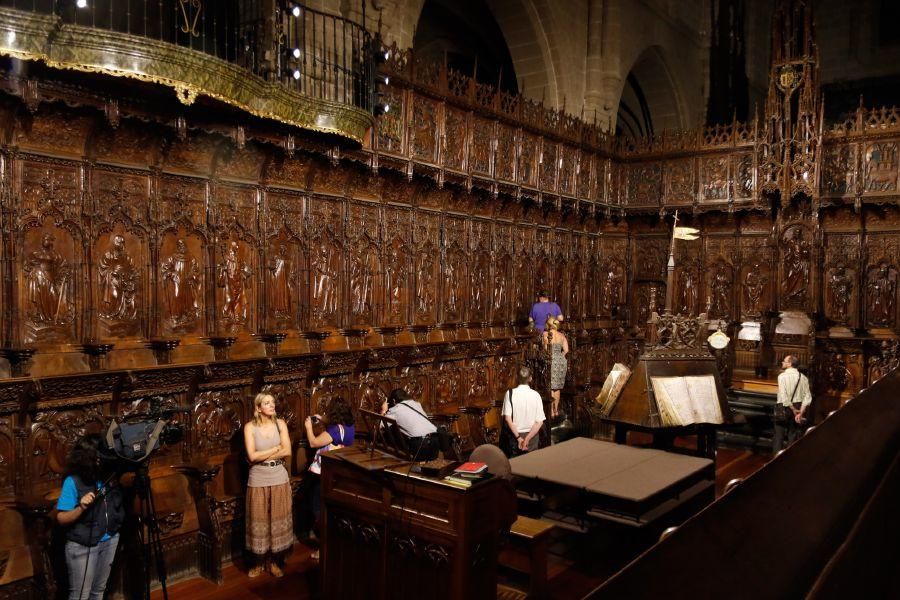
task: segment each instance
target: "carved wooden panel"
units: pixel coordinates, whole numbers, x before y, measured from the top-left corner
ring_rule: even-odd
[[[392,86],[385,86],[384,102],[392,108],[376,120],[378,132],[377,140],[379,151],[395,154],[402,154],[404,150],[404,142],[405,120],[404,116],[405,102],[405,94],[402,89]]]
[[[560,194],[575,196],[575,183],[576,169],[578,164],[579,154],[575,148],[564,144],[561,148],[559,163],[559,183],[558,190]]]
[[[445,117],[444,132],[442,138],[442,152],[443,164],[447,168],[463,172],[466,166],[466,151],[469,146],[467,142],[467,113],[455,108],[445,107]]]
[[[739,291],[740,295],[741,319],[759,319],[772,308],[771,300],[774,283],[774,278],[772,268],[772,249],[766,246],[766,239],[760,236],[743,236],[740,240],[741,255],[740,286]]]
[[[853,327],[858,326],[857,314],[858,298],[858,268],[860,241],[858,234],[834,234],[830,233],[825,235],[825,255],[823,279],[823,306],[826,317],[835,324]]]
[[[207,230],[206,226],[207,184],[199,180],[165,177],[159,181],[159,199],[156,220],[159,239],[158,262],[156,266],[156,296],[159,300],[156,306],[158,326],[162,335],[206,333],[206,310],[209,305],[205,294],[211,289],[207,274],[209,265]]]
[[[312,168],[312,161],[308,156],[300,154],[290,157],[276,154],[268,165],[266,171],[266,180],[269,185],[297,190],[306,190],[308,186],[308,181]]]
[[[675,160],[667,162],[665,166],[666,195],[665,202],[672,205],[689,205],[694,203],[696,197],[695,190],[695,172],[694,159],[687,158]]]
[[[440,107],[439,103],[426,97],[417,96],[416,102],[412,106],[410,112],[411,121],[407,127],[410,134],[410,142],[412,155],[416,158],[428,163],[436,163],[437,155],[439,134],[438,123]]]
[[[74,114],[58,105],[53,106],[45,104],[34,114],[24,113],[18,122],[13,141],[20,150],[66,156],[79,159],[85,155],[86,142],[95,122],[93,117],[82,114]]]
[[[521,139],[517,173],[518,180],[521,185],[529,187],[537,187],[537,161],[539,156],[540,144],[540,138],[532,134],[523,131],[521,135]]]
[[[414,320],[416,324],[433,324],[437,322],[437,309],[439,282],[441,281],[440,244],[441,227],[439,214],[419,210],[414,216],[413,227],[414,258],[413,265],[415,284],[415,296],[413,306]]]
[[[220,145],[224,143],[221,138],[209,134],[197,133],[191,133],[182,138],[173,138],[165,150],[163,168],[167,171],[205,175],[210,173],[213,167],[214,156],[218,153]]]
[[[244,400],[248,394],[244,387],[231,387],[201,392],[196,399],[192,414],[192,424],[193,442],[197,451],[206,454],[229,451],[233,442],[239,443],[242,436],[242,427],[249,415]]]
[[[514,252],[514,272],[519,274],[510,281],[514,287],[513,300],[513,308],[516,320],[523,321],[527,320],[531,305],[535,301],[537,290],[531,277],[525,275],[534,272],[536,259],[535,228],[519,224],[514,230],[515,241]]]
[[[578,158],[577,172],[575,184],[575,195],[580,199],[596,201],[594,194],[594,187],[595,179],[598,175],[597,171],[598,161],[591,153],[585,152],[580,152]]]
[[[312,329],[342,326],[341,311],[344,301],[344,286],[346,271],[344,250],[345,246],[344,205],[339,201],[313,196],[309,201],[309,209],[307,230],[309,231],[309,278],[307,283],[309,291],[308,304],[305,308],[303,319],[305,327]]]
[[[102,127],[96,132],[91,145],[91,150],[96,161],[100,163],[124,164],[147,167],[156,163],[161,149],[162,140],[154,129],[146,127],[140,127],[132,120],[125,120],[115,128],[107,127]]]
[[[414,243],[410,236],[412,228],[412,210],[390,206],[384,206],[385,237],[384,288],[386,297],[383,322],[388,325],[406,325],[409,321],[409,311],[414,294],[412,259],[414,252]]]
[[[702,306],[711,319],[722,319],[729,320],[733,314],[735,291],[738,287],[735,283],[735,269],[733,261],[736,254],[734,237],[708,236],[705,238],[706,248],[705,286],[706,296],[702,300]]]
[[[35,157],[21,161],[21,189],[17,211],[20,219],[30,215],[36,216],[52,210],[56,219],[79,220],[81,207],[80,174],[76,166],[69,164],[42,160]]]
[[[515,181],[515,170],[517,154],[517,146],[518,130],[512,126],[501,124],[498,127],[498,132],[497,147],[495,165],[495,177],[500,180],[507,181]]]
[[[465,309],[468,294],[469,260],[467,230],[467,223],[465,219],[452,216],[445,216],[442,223],[444,244],[441,280],[441,322],[458,322],[466,318]]]
[[[626,203],[629,206],[656,206],[660,205],[661,187],[661,169],[659,163],[640,163],[624,166]]]
[[[470,172],[489,176],[492,175],[494,132],[497,122],[473,115],[469,159]]]
[[[865,193],[889,193],[896,192],[898,188],[898,145],[897,141],[866,144],[863,159],[863,188]]]
[[[812,234],[806,226],[799,224],[786,227],[780,239],[781,260],[779,267],[779,309],[784,310],[792,309],[801,310],[807,310],[810,299],[810,272],[812,257]]]
[[[102,339],[147,335],[153,278],[149,210],[149,181],[142,177],[96,171],[93,178],[95,189],[93,196],[96,217],[91,252],[93,267],[91,290],[96,321],[92,325],[92,334]]]
[[[559,165],[559,144],[547,138],[543,138],[542,141],[539,172],[540,176],[539,186],[543,191],[552,192],[556,191],[557,187],[557,177]]]
[[[700,158],[701,196],[701,202],[723,202],[729,200],[729,171],[728,166],[730,157],[726,156],[713,156]]]
[[[755,194],[755,171],[752,153],[740,153],[732,155],[730,168],[732,176],[732,197],[735,201],[752,199]]]
[[[508,322],[512,320],[511,305],[515,291],[513,271],[514,267],[514,230],[511,224],[503,222],[496,222],[493,229],[494,236],[493,249],[493,276],[490,288],[491,295],[490,320],[495,323]]]
[[[260,179],[262,167],[266,157],[265,153],[256,144],[251,142],[240,148],[230,144],[223,146],[217,159],[216,172],[220,178],[226,179],[256,182]]]
[[[897,325],[898,289],[898,256],[900,256],[900,236],[896,233],[884,233],[867,235],[868,253],[864,276],[864,287],[865,305],[864,316],[866,326],[878,328],[893,328]]]
[[[825,147],[823,155],[822,180],[821,192],[823,196],[830,196],[837,197],[854,194],[856,185],[856,144],[836,144]]]
[[[380,322],[380,317],[385,301],[383,294],[385,290],[383,261],[381,248],[383,235],[380,209],[377,205],[352,202],[350,206],[350,216],[348,224],[349,260],[348,286],[349,286],[348,307],[351,325],[372,325]]]
[[[472,220],[469,238],[469,268],[468,297],[466,301],[468,312],[466,320],[476,322],[485,322],[489,320],[492,297],[490,290],[491,285],[492,227],[490,221],[478,220]]]

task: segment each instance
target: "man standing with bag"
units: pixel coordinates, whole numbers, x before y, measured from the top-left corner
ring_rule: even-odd
[[[506,392],[501,413],[514,441],[505,450],[512,456],[537,449],[539,440],[538,435],[545,419],[542,400],[540,394],[529,386],[531,379],[531,369],[523,366],[519,370],[517,380],[518,386]]]
[[[786,355],[783,360],[782,365],[783,372],[778,376],[778,388],[774,419],[775,432],[773,442],[773,453],[777,453],[798,438],[807,418],[807,411],[812,399],[810,391],[808,378],[797,370],[799,362],[796,356]]]

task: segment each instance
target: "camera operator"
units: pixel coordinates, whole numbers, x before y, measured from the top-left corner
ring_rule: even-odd
[[[56,507],[58,523],[65,528],[65,554],[69,577],[69,600],[102,600],[119,540],[119,530],[125,518],[122,494],[117,486],[104,485],[101,479],[101,458],[99,452],[100,437],[96,435],[86,435],[77,441],[68,456],[67,473]]]

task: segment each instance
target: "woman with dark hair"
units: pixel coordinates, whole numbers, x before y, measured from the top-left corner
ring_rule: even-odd
[[[309,469],[311,475],[309,476],[311,509],[315,520],[318,525],[321,508],[321,455],[333,449],[352,445],[355,437],[354,419],[351,407],[341,396],[332,399],[327,407],[324,422],[324,430],[317,434],[313,431],[313,423],[322,421],[321,415],[308,416],[304,421],[306,434],[310,447],[316,449],[316,455]],[[318,560],[319,554],[318,550],[312,554],[313,560]]]
[[[56,506],[58,523],[64,527],[66,541],[65,548],[66,561],[69,574],[69,600],[102,600],[119,540],[118,532],[125,517],[122,495],[118,486],[104,485],[101,480],[100,457],[99,453],[100,435],[92,434],[80,438],[69,453],[67,464],[67,474]]]

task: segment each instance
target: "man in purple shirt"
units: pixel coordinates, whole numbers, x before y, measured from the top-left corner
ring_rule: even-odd
[[[548,316],[552,316],[561,321],[563,320],[562,311],[558,304],[549,300],[550,293],[545,290],[541,290],[538,294],[538,302],[533,304],[529,317],[529,323],[533,325],[538,332],[543,333],[546,321]]]

